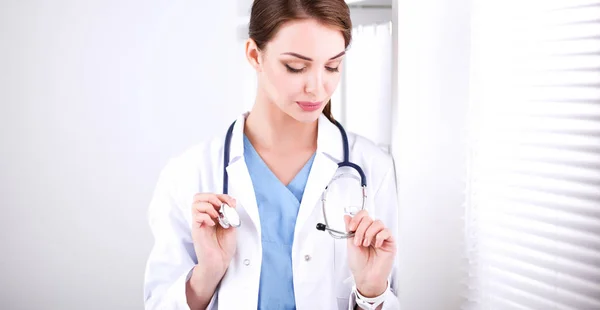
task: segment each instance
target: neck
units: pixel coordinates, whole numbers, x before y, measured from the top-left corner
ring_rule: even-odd
[[[274,151],[286,153],[295,151],[308,149],[315,150],[317,142],[317,127],[318,121],[307,123],[299,122],[282,111],[273,103],[267,101],[257,96],[256,101],[246,120],[244,131],[255,148],[259,148],[268,151]]]

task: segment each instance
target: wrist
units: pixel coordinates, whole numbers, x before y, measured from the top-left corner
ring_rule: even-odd
[[[366,283],[357,283],[356,286],[357,291],[363,296],[369,298],[373,298],[381,295],[384,294],[387,289],[388,285],[388,283],[387,278],[386,280],[374,282]]]
[[[189,280],[190,285],[193,289],[196,294],[204,296],[212,296],[214,293],[222,277],[220,277],[211,270],[208,270],[197,265],[193,269],[192,274]]]
[[[375,310],[379,310],[383,306],[381,306],[384,302],[386,298],[386,293],[389,288],[389,283],[387,280],[385,286],[383,289],[378,288],[373,290],[372,292],[379,292],[377,293],[371,293],[375,295],[365,295],[361,292],[359,290],[356,285],[353,286],[353,290],[355,297],[355,301],[358,309]],[[370,291],[366,291],[367,294],[370,294]],[[371,287],[376,287],[375,285]]]

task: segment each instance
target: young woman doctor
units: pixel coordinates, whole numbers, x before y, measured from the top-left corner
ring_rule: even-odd
[[[255,0],[252,5],[246,56],[258,75],[258,90],[253,110],[240,116],[227,135],[223,133],[171,160],[162,171],[149,208],[149,223],[156,241],[147,263],[144,291],[146,309],[399,309],[395,271],[397,219],[397,204],[394,167],[391,158],[367,139],[343,131],[332,118],[330,98],[339,82],[345,51],[350,44],[352,27],[348,8],[344,0]],[[321,195],[337,171],[339,162],[351,162],[360,167],[367,183],[365,208],[353,216],[344,215],[346,232],[354,232],[354,237],[337,239],[314,227],[323,220]],[[219,224],[219,211],[224,203],[236,210],[242,225],[234,227]]]

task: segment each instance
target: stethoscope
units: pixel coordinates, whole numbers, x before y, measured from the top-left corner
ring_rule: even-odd
[[[346,132],[340,123],[334,120],[333,122],[338,128],[342,137],[344,157],[342,162],[338,163],[338,168],[347,167],[354,169],[360,176],[360,182],[362,190],[362,200],[360,210],[345,210],[347,214],[354,215],[359,211],[365,209],[366,200],[367,186],[365,174],[360,166],[349,161],[349,145]],[[322,231],[328,231],[331,236],[337,239],[352,238],[356,232],[346,232],[333,229],[329,227],[325,210],[325,207],[329,185],[328,185],[322,194],[321,200],[324,223],[317,223],[316,229]],[[224,203],[220,206],[219,215],[219,222],[223,228],[234,227],[239,227],[241,223],[239,216],[235,209]],[[228,174],[226,169],[228,165],[230,156],[230,147],[233,130],[235,124],[235,120],[229,128],[226,135],[224,147],[223,194],[228,194]],[[331,180],[329,184],[332,184],[340,175]],[[349,175],[356,178],[353,174]]]

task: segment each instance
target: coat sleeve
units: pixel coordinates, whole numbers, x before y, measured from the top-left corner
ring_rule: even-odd
[[[165,309],[190,309],[187,303],[186,292],[186,284],[197,261],[191,236],[191,229],[185,217],[183,212],[190,209],[182,206],[176,199],[177,178],[175,161],[171,160],[161,172],[148,209],[148,221],[154,239],[154,243],[147,261],[145,273],[144,288],[144,302],[146,310]],[[214,295],[207,309],[213,309],[217,299]]]
[[[396,182],[396,176],[393,159],[389,156],[387,164],[387,171],[374,195],[374,218],[378,219],[384,222],[385,226],[390,229],[396,242],[398,242],[398,233],[399,229],[398,224],[398,202]],[[385,299],[382,305],[382,310],[395,310],[400,309],[400,305],[398,295],[398,283],[397,274],[398,250],[395,261],[390,275],[388,279],[390,287],[385,293]],[[348,309],[353,310],[356,306],[356,298],[355,293],[351,292]]]

